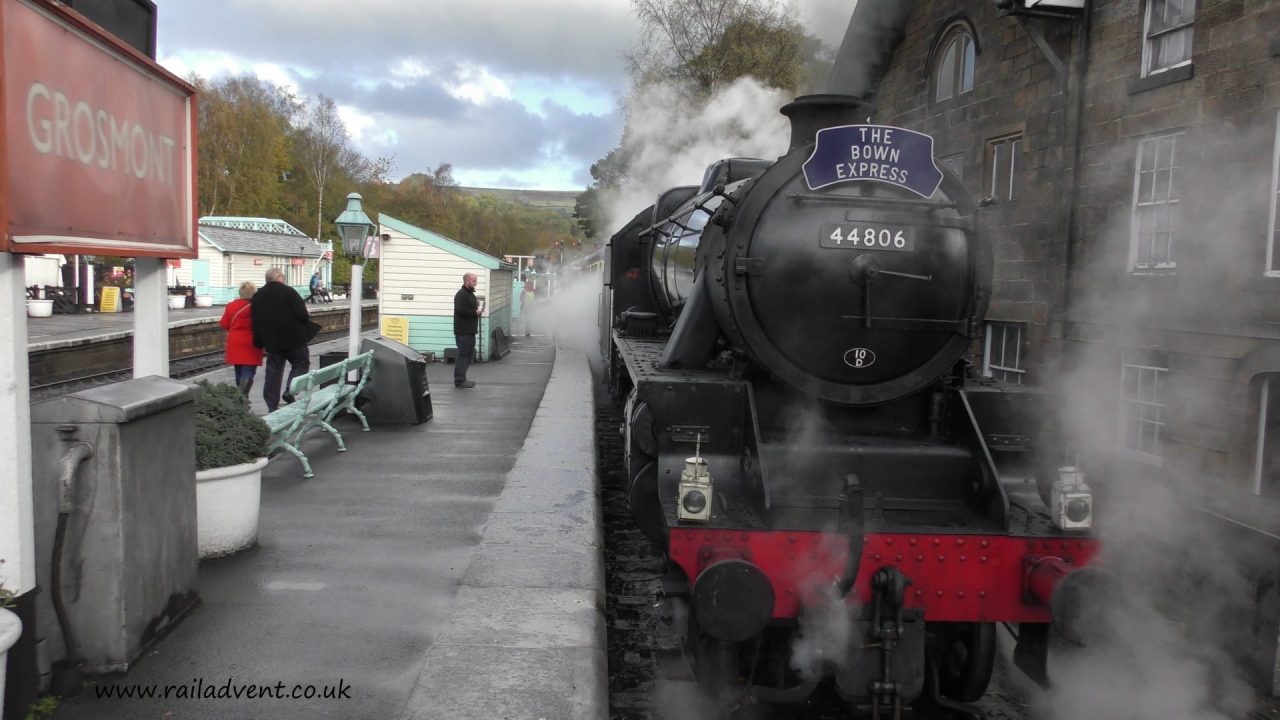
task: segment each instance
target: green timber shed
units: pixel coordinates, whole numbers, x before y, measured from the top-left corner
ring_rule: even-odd
[[[456,347],[453,331],[453,299],[462,284],[463,273],[471,272],[477,275],[476,295],[486,298],[485,311],[480,323],[476,352],[477,360],[497,359],[508,352],[506,340],[511,334],[512,289],[515,266],[441,234],[380,214],[378,218],[382,239],[379,263],[379,318],[385,333],[398,318],[407,319],[409,346],[420,352],[431,352],[443,360],[446,351]]]

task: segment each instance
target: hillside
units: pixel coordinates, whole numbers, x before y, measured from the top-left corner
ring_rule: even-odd
[[[534,208],[551,210],[568,217],[573,214],[576,198],[582,191],[554,191],[511,189],[458,187],[459,191],[472,195],[489,195],[510,202],[522,204]]]

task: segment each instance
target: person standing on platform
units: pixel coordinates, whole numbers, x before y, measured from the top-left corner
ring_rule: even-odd
[[[530,337],[534,308],[536,301],[535,293],[531,283],[526,282],[521,293],[521,315],[523,328],[525,337]]]
[[[480,318],[483,312],[483,303],[478,300],[475,294],[477,276],[473,273],[466,273],[463,277],[463,285],[455,295],[453,324],[457,350],[454,372],[454,383],[456,388],[471,388],[476,385],[466,377],[468,367],[471,363],[474,355]]]
[[[234,367],[236,384],[247,397],[254,382],[256,369],[263,363],[264,350],[254,345],[251,309],[251,302],[256,290],[254,283],[246,281],[239,286],[239,297],[228,304],[220,321],[221,327],[228,331],[225,355],[225,362]]]
[[[309,287],[310,293],[307,302],[319,302],[321,299],[322,288],[321,283],[320,274],[318,271],[313,273],[310,280]]]
[[[290,370],[283,398],[285,402],[293,402],[294,398],[287,391],[293,380],[309,371],[310,357],[308,343],[318,330],[319,325],[311,321],[304,301],[298,292],[285,283],[285,275],[279,267],[273,267],[266,272],[266,283],[251,299],[253,344],[266,350],[266,365],[263,390],[264,398],[269,412],[276,410],[281,400],[281,383],[285,362],[289,362]]]

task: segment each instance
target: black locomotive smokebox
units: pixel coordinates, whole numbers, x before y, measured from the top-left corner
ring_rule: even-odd
[[[874,107],[862,99],[851,95],[833,94],[815,94],[798,97],[779,111],[791,120],[790,150],[813,142],[818,131],[825,128],[866,122],[874,112]]]

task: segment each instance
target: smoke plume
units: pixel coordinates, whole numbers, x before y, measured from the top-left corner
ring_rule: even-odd
[[[752,78],[741,78],[713,95],[702,107],[694,107],[673,86],[652,85],[630,100],[627,109],[629,121],[627,134],[623,139],[623,153],[631,158],[628,182],[617,192],[606,191],[602,199],[609,210],[611,232],[621,228],[635,214],[654,202],[659,193],[672,187],[699,184],[707,166],[720,159],[734,157],[774,158],[786,151],[789,125],[778,109],[792,98],[781,91],[764,87]]]

